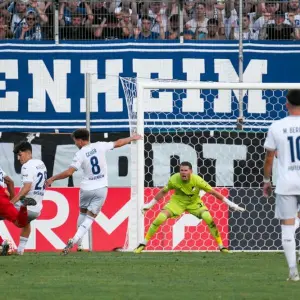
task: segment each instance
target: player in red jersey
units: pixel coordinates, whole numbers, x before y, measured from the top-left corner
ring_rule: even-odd
[[[4,219],[14,223],[17,227],[21,228],[27,225],[28,219],[27,206],[36,205],[36,201],[31,198],[24,198],[19,201],[22,203],[20,210],[17,210],[13,204],[9,201],[14,197],[14,183],[12,179],[3,171],[0,166],[0,219]],[[2,247],[1,255],[7,255],[10,248],[10,244],[9,241],[4,239],[0,235],[0,244]]]

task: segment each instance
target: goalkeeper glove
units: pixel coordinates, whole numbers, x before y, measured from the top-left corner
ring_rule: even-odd
[[[149,202],[145,204],[143,204],[142,209],[142,211],[143,213],[148,210],[152,208],[157,202],[157,201],[155,198],[153,199]]]
[[[224,197],[223,200],[229,207],[236,211],[243,212],[245,211],[245,209],[239,206],[228,199]]]

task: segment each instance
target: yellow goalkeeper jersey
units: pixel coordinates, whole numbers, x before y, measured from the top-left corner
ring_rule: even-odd
[[[180,176],[180,173],[175,173],[177,174],[172,175],[169,180],[167,185],[162,189],[166,192],[173,190],[176,192],[171,196],[171,200],[178,201],[183,204],[188,205],[197,202],[201,201],[199,194],[200,190],[205,190],[203,191],[208,192],[212,190],[212,188],[204,179],[197,175],[193,174],[192,173],[189,181],[183,181]]]

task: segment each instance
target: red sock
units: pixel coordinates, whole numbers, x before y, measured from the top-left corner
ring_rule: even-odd
[[[0,235],[0,245],[2,245],[3,241],[4,241],[2,237]]]
[[[20,206],[20,208],[17,219],[18,225],[21,227],[25,227],[27,225],[28,221],[28,216],[27,207],[25,206]]]

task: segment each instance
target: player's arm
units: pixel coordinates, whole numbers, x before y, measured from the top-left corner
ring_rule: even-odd
[[[125,138],[116,140],[114,143],[114,148],[118,148],[128,144],[132,142],[133,141],[141,140],[143,136],[136,134],[130,137]]]
[[[146,211],[152,208],[160,199],[164,198],[164,196],[169,192],[164,189],[166,188],[162,188],[155,196],[151,201],[143,205],[142,210],[145,211]]]
[[[4,183],[6,184],[8,193],[9,193],[10,197],[10,199],[13,199],[15,195],[14,185],[14,181],[8,176],[5,176],[4,179]]]
[[[15,204],[16,202],[20,201],[20,199],[26,196],[29,192],[31,190],[32,182],[24,182],[24,185],[23,186],[17,195],[12,198],[11,203]]]
[[[264,196],[266,197],[270,196],[272,191],[271,182],[271,176],[274,158],[275,156],[276,150],[273,150],[267,149],[266,152],[264,164],[264,174],[263,183],[264,181],[263,190]]]
[[[274,124],[276,123],[274,123],[270,126],[264,145],[265,150],[266,148],[266,153],[265,158],[264,165],[263,192],[264,196],[267,197],[271,195],[272,191],[271,180],[271,176],[274,158],[276,151],[277,147],[275,138],[273,133],[274,129]]]
[[[162,188],[155,196],[151,201],[145,204],[144,204],[142,208],[143,212],[148,210],[150,209],[161,199],[171,190],[175,188],[174,187],[171,178],[173,177],[171,177],[168,182],[167,185]]]
[[[70,166],[68,169],[58,174],[53,176],[48,179],[47,179],[46,183],[46,187],[50,187],[54,181],[59,180],[61,180],[69,177],[72,176],[75,171],[77,171],[77,168]]]
[[[208,193],[212,195],[218,199],[219,200],[225,203],[231,208],[237,211],[238,211],[242,212],[246,210],[231,201],[225,197],[220,193],[214,189],[203,179],[199,176],[198,179],[198,188],[199,186],[200,190],[203,190]]]
[[[231,208],[237,211],[238,211],[242,212],[246,210],[245,209],[239,206],[228,199],[220,193],[214,189],[212,188],[208,193],[212,195],[218,199],[219,200],[225,203]]]

